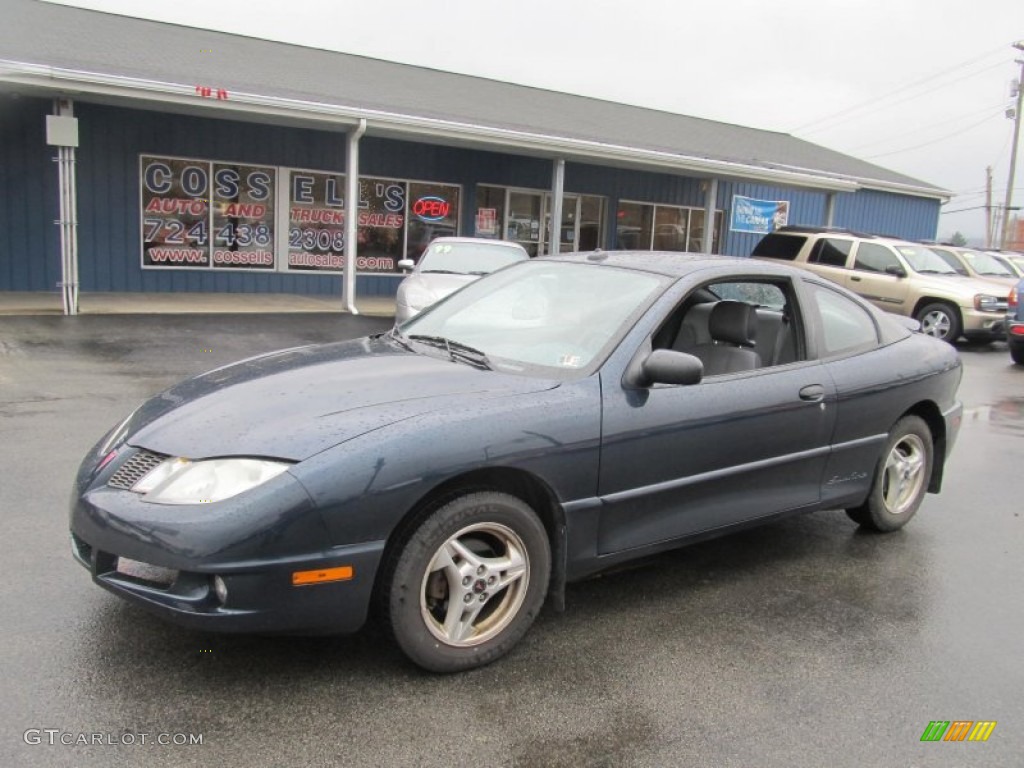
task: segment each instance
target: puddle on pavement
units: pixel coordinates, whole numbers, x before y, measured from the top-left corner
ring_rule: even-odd
[[[963,418],[965,424],[969,422],[986,423],[996,430],[1007,434],[1024,435],[1024,397],[1011,397],[1002,399],[994,404],[965,409]]]

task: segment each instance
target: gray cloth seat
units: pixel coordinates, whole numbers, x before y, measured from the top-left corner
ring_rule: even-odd
[[[710,376],[756,369],[762,366],[761,357],[755,350],[758,323],[755,308],[743,302],[723,300],[716,303],[710,313],[708,321],[708,328],[712,343],[700,344],[686,351],[700,359],[704,365],[704,376]]]

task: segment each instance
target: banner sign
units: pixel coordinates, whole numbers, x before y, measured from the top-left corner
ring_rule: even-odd
[[[788,223],[789,201],[767,201],[734,195],[731,216],[730,231],[765,234],[771,232]]]

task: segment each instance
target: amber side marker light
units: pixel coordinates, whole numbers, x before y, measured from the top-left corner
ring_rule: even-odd
[[[339,581],[351,580],[354,575],[354,570],[352,566],[340,566],[332,568],[303,571],[293,572],[292,577],[292,582],[293,586],[311,585],[316,584]]]

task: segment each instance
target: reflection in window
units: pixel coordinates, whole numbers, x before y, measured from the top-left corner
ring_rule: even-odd
[[[884,246],[870,243],[862,242],[858,247],[854,268],[861,270],[881,273],[885,273],[888,268],[893,267],[902,268],[894,253]]]
[[[847,352],[861,351],[875,346],[878,342],[877,328],[868,311],[850,299],[836,292],[819,285],[811,285],[812,293],[821,322],[823,332],[822,347],[819,351],[821,356],[827,357]]]
[[[653,219],[654,215],[654,206],[637,203],[620,202],[618,210],[616,229],[616,236],[617,248],[625,250],[647,250],[651,249]]]

